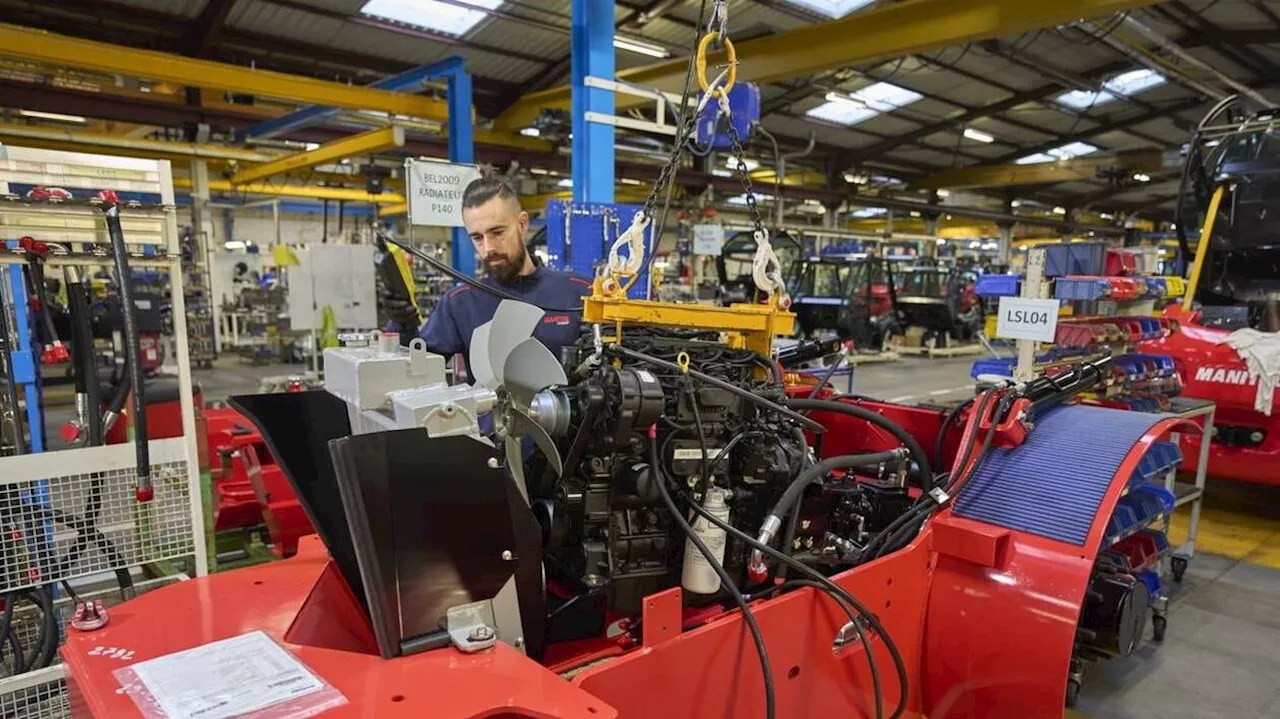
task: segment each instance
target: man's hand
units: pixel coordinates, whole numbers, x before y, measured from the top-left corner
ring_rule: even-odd
[[[410,301],[402,297],[398,297],[389,293],[384,292],[379,295],[380,304],[389,317],[403,331],[416,331],[421,322],[417,309]]]

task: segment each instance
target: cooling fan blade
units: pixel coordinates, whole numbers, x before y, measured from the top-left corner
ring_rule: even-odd
[[[510,445],[514,442],[519,443],[518,436],[530,436],[548,460],[555,474],[559,476],[563,469],[563,462],[556,446],[549,433],[538,423],[517,407],[510,405],[508,419],[508,460],[511,456]]]
[[[477,384],[495,391],[499,386],[494,370],[489,361],[489,356],[487,351],[492,322],[481,325],[474,330],[471,341],[471,350],[468,360],[472,377]]]
[[[488,360],[499,385],[506,385],[505,369],[507,360],[515,348],[521,343],[532,340],[532,336],[539,322],[545,313],[539,308],[529,304],[511,300],[504,300],[499,304],[492,321],[488,323],[490,328],[487,344]]]
[[[537,339],[529,338],[516,345],[506,357],[503,366],[504,387],[522,413],[526,415],[536,393],[552,385],[564,385],[567,381],[564,370],[551,351]]]

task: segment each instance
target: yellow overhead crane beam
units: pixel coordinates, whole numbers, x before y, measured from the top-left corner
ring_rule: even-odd
[[[1108,171],[1147,173],[1179,168],[1180,161],[1176,153],[1165,153],[1153,150],[1094,157],[1089,156],[1060,161],[1025,164],[1009,164],[965,167],[939,172],[928,176],[915,183],[914,187],[934,189],[945,188],[960,189],[1056,183],[1099,179]]]
[[[103,43],[9,25],[0,25],[0,55],[58,66],[161,81],[190,86],[283,99],[301,103],[361,110],[371,110],[445,122],[448,118],[447,103],[433,98],[405,93],[399,93],[264,70]]]
[[[1155,4],[1158,0],[1061,0],[1037,2],[1033,0],[909,0],[851,14],[843,18],[751,40],[736,43],[738,81],[763,82],[794,79],[878,59],[886,59],[988,39],[1013,36],[1029,31]],[[544,108],[570,109],[570,87],[562,86],[525,95],[497,119],[497,129],[515,131],[532,123]],[[618,81],[680,93],[689,59],[684,57],[617,73]],[[618,95],[614,101],[619,108],[640,103],[646,100]],[[724,63],[724,52],[708,55],[708,67]]]
[[[263,183],[258,183],[235,185],[225,180],[209,180],[208,185],[210,191],[284,197],[371,203],[392,206],[406,203],[405,195],[397,193],[385,193],[373,195],[361,189],[324,187],[309,185],[294,185]],[[174,177],[174,185],[176,189],[191,190],[193,185],[190,178],[182,177]]]
[[[322,144],[316,149],[296,153],[237,172],[229,179],[232,185],[241,185],[255,182],[277,175],[336,162],[345,158],[370,154],[396,147],[403,147],[405,142],[404,128],[395,126],[368,131]]]
[[[201,160],[259,163],[273,161],[278,156],[235,147],[220,145],[130,138],[126,136],[64,130],[41,126],[0,123],[0,139],[11,144],[46,149],[178,161]]]

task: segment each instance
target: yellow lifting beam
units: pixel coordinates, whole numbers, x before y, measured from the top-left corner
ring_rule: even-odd
[[[1227,186],[1220,183],[1215,189],[1208,206],[1196,249],[1194,261],[1190,272],[1188,285],[1182,301],[1182,310],[1189,313],[1192,309],[1195,297],[1203,271],[1208,249],[1212,239],[1214,226]]]
[[[943,188],[956,189],[1011,186],[1095,180],[1109,171],[1147,173],[1175,169],[1181,165],[1177,152],[1141,151],[1096,157],[1089,156],[1060,161],[1025,164],[1008,164],[964,167],[940,172],[925,177],[913,185],[918,188],[937,189]]]
[[[0,55],[63,67],[169,82],[181,85],[277,98],[302,103],[358,110],[370,110],[445,122],[448,118],[447,102],[423,96],[349,85],[325,80],[258,69],[109,44],[8,25],[0,25]]]
[[[795,79],[879,59],[889,59],[992,38],[1010,37],[1029,31],[1155,4],[1158,0],[1060,0],[1047,2],[1030,0],[908,0],[853,14],[841,19],[737,43],[737,81],[764,82]],[[570,109],[570,86],[562,86],[525,95],[498,118],[496,128],[511,131],[530,125],[545,108]],[[619,72],[616,80],[670,92],[681,92],[688,62],[688,57]],[[646,100],[619,95],[614,98],[618,108],[634,105]],[[708,55],[708,65],[715,66],[724,63],[724,52]]]
[[[235,185],[225,180],[210,180],[207,185],[210,191],[311,199],[372,203],[392,206],[406,203],[405,195],[397,193],[385,193],[373,195],[361,189],[261,183]],[[183,177],[174,177],[174,185],[176,189],[191,190],[193,186],[191,179]]]
[[[231,184],[238,185],[256,182],[277,175],[337,162],[346,158],[370,154],[396,147],[403,147],[405,142],[404,128],[394,126],[369,131],[343,138],[321,145],[315,149],[288,155],[266,163],[237,172],[230,179]]]

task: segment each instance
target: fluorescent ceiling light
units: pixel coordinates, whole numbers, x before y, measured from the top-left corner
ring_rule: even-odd
[[[1100,218],[1105,220],[1109,220],[1113,219],[1113,215],[1109,213],[1100,213],[1099,216]]]
[[[990,143],[994,141],[994,136],[988,133],[972,128],[965,128],[963,132],[963,137],[982,143]]]
[[[29,118],[36,119],[43,119],[55,121],[82,124],[87,122],[86,117],[54,113],[26,110],[19,110],[19,115]]]
[[[1132,179],[1138,182],[1148,182],[1152,179],[1148,174],[1144,173],[1135,173],[1132,177]]]
[[[1045,152],[1029,155],[1016,159],[1014,164],[1035,164],[1069,159],[1080,156],[1089,154],[1098,150],[1096,146],[1081,142],[1073,142],[1066,145],[1051,149]]]
[[[549,174],[549,170],[539,167],[534,167],[529,170],[531,174],[540,175],[545,175]]]
[[[943,238],[936,238],[934,242],[938,245],[944,245],[947,243],[947,239]]]
[[[321,144],[309,142],[305,144],[305,150],[309,152],[319,149],[320,145]]]
[[[871,207],[869,208],[863,208],[855,211],[850,214],[851,217],[863,219],[872,217],[883,216],[887,214],[887,208],[879,208]]]
[[[715,168],[711,171],[712,176],[725,177],[732,177],[733,173],[727,169]]]
[[[640,186],[643,184],[641,181],[635,179],[629,178],[620,178],[620,183],[625,185]]]
[[[860,185],[867,184],[869,178],[865,175],[852,173],[844,173],[843,178],[847,183]]]
[[[539,137],[541,133],[537,127],[525,127],[520,130],[520,135],[528,137]]]
[[[360,9],[360,14],[454,36],[458,36],[468,32],[489,15],[481,9],[469,9],[436,0],[370,0]],[[468,0],[468,4],[490,10],[496,9],[504,0]]]
[[[1012,208],[1017,208],[1021,206],[1022,202],[1019,200],[1014,199],[1010,204]]]
[[[945,189],[939,189],[935,191],[936,196],[940,198],[947,198],[951,196],[950,190],[943,188]]]
[[[878,82],[847,94],[841,93],[828,93],[825,103],[807,111],[806,116],[840,125],[849,126],[859,123],[883,113],[900,108],[920,100],[923,96],[916,92],[884,82]]]
[[[557,187],[566,188],[573,188],[573,180],[570,178],[565,178],[560,180],[556,183]]]
[[[918,218],[921,217],[921,213],[917,211],[910,211],[910,216],[914,218]]]
[[[1100,91],[1075,90],[1056,97],[1057,102],[1076,109],[1084,109],[1113,101],[1122,96],[1130,96],[1165,83],[1165,78],[1153,70],[1145,68],[1123,73],[1105,82]]]
[[[666,48],[646,41],[618,36],[615,36],[613,43],[616,48],[630,51],[636,53],[658,58],[666,58],[670,57],[670,53]]]
[[[1066,209],[1060,206],[1055,206],[1052,210],[1053,214],[1062,215],[1066,215]]]
[[[831,18],[840,18],[871,4],[875,0],[786,0],[791,4],[806,8]]]
[[[744,193],[727,199],[728,204],[744,206],[747,205],[747,197]]]

